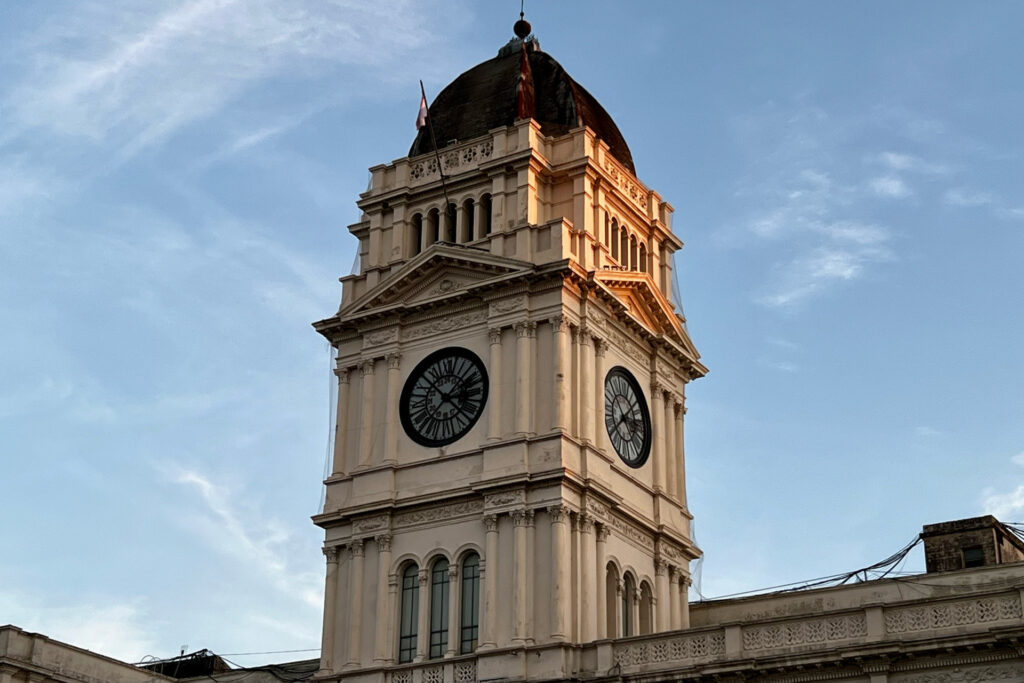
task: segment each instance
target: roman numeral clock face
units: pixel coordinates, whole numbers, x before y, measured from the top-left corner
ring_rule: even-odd
[[[613,447],[625,464],[634,468],[640,468],[649,457],[651,445],[651,421],[646,401],[638,383],[631,373],[623,367],[613,367],[606,376],[604,392],[605,396],[605,422],[608,435]]]
[[[481,416],[487,398],[488,380],[484,365],[476,355],[467,349],[451,347],[431,353],[415,367],[405,383],[400,400],[400,417],[404,430],[412,440],[423,446],[438,447],[453,443],[466,434]]]

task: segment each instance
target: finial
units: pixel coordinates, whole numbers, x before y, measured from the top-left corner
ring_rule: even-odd
[[[532,28],[529,22],[525,21],[524,16],[524,9],[523,5],[525,0],[521,0],[521,7],[520,18],[514,25],[513,29],[516,36],[522,40],[524,40],[530,35]]]

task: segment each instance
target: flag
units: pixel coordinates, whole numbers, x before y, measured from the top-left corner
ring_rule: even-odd
[[[532,73],[526,49],[526,45],[524,42],[521,49],[521,56],[520,73],[516,91],[517,99],[517,120],[533,118],[535,113],[534,90]]]
[[[426,124],[428,112],[428,106],[425,94],[421,94],[421,99],[419,107],[419,110],[416,121],[416,129],[419,130],[423,128]]]

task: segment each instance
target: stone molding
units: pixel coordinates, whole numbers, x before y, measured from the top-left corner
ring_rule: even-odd
[[[452,331],[487,321],[488,315],[486,311],[472,311],[472,312],[450,315],[437,319],[410,325],[403,330],[402,339],[412,340]]]
[[[483,501],[477,499],[407,511],[395,514],[393,518],[393,527],[398,528],[451,519],[457,517],[466,516],[483,512]]]

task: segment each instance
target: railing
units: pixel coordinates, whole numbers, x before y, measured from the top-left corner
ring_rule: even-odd
[[[769,619],[747,624],[737,624],[666,634],[658,634],[612,643],[612,660],[624,674],[702,664],[722,660],[761,657],[777,653],[789,654],[836,646],[911,640],[935,635],[982,633],[992,627],[1019,624],[1022,620],[1021,593],[1015,590],[971,598],[934,598],[895,605],[875,605],[857,609],[804,617]]]
[[[387,671],[386,683],[471,683],[477,680],[477,666],[475,657],[471,656],[462,659],[452,660],[437,660],[408,665]]]

